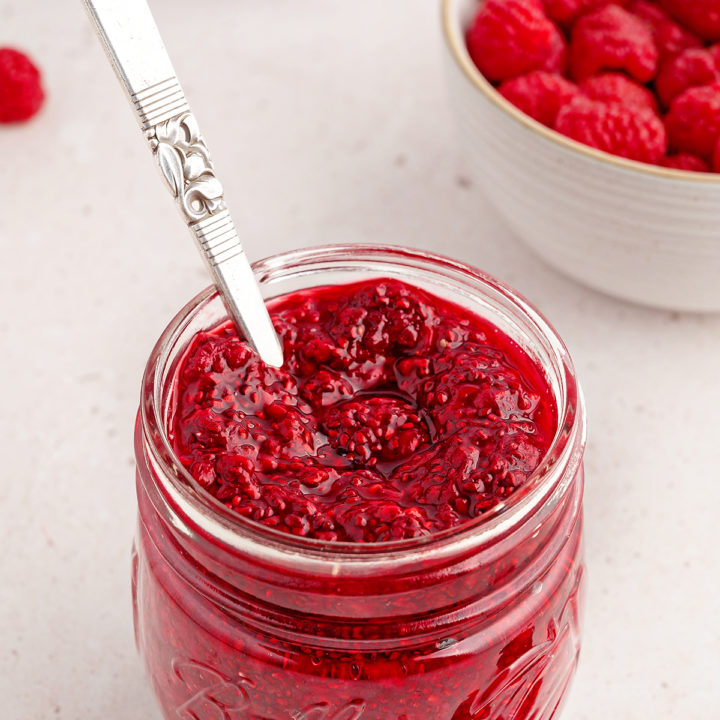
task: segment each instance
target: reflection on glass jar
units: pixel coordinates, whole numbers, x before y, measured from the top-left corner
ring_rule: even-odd
[[[374,277],[398,277],[472,310],[504,330],[543,370],[557,404],[559,429],[548,455],[524,487],[480,518],[435,535],[388,543],[328,543],[283,534],[239,517],[200,490],[173,455],[166,432],[175,368],[193,337],[227,319],[221,301],[208,290],[183,309],[163,335],[148,361],[136,431],[139,524],[133,585],[136,637],[152,683],[166,719],[200,720],[550,720],[563,700],[579,653],[583,578],[581,534],[584,430],[584,408],[571,363],[559,338],[539,314],[516,294],[478,271],[448,260],[397,248],[335,246],[287,253],[261,262],[255,268],[268,295]]]

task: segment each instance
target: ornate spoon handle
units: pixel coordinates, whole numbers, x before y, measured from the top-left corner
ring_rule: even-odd
[[[162,173],[188,227],[192,233],[231,315],[264,361],[275,366],[283,365],[282,348],[273,327],[259,288],[226,205],[222,186],[215,174],[207,147],[185,97],[148,6],[145,0],[83,0],[109,57],[130,100]]]

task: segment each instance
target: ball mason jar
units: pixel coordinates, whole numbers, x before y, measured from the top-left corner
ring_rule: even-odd
[[[543,369],[558,409],[558,427],[551,449],[527,483],[497,507],[471,522],[427,537],[373,544],[331,543],[288,535],[237,516],[216,499],[204,494],[175,457],[167,436],[174,372],[193,336],[228,319],[222,302],[210,288],[191,301],[168,326],[150,356],[144,377],[135,438],[139,519],[133,562],[133,594],[136,641],[166,720],[550,720],[561,705],[577,663],[583,589],[582,504],[585,421],[583,401],[568,353],[553,329],[533,307],[513,291],[472,267],[427,253],[399,248],[343,245],[292,251],[257,262],[254,268],[267,298],[306,288],[379,277],[397,277],[473,310],[511,336]]]

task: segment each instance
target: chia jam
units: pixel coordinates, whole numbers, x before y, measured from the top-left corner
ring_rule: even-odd
[[[260,263],[256,271],[273,297],[268,306],[284,347],[285,363],[279,370],[264,365],[234,330],[218,298],[207,291],[182,311],[163,335],[148,363],[136,433],[139,515],[133,578],[136,639],[166,719],[206,720],[550,720],[564,698],[579,653],[582,583],[581,515],[584,414],[570,359],[551,328],[524,300],[480,272],[439,257],[393,248],[337,246],[290,253]]]

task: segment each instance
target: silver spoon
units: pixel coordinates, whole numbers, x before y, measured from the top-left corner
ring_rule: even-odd
[[[283,360],[283,352],[255,278],[224,200],[223,188],[215,174],[207,147],[185,97],[146,0],[83,0],[111,62],[126,91],[162,173],[188,227],[192,233],[231,316],[266,364],[281,367]]]

